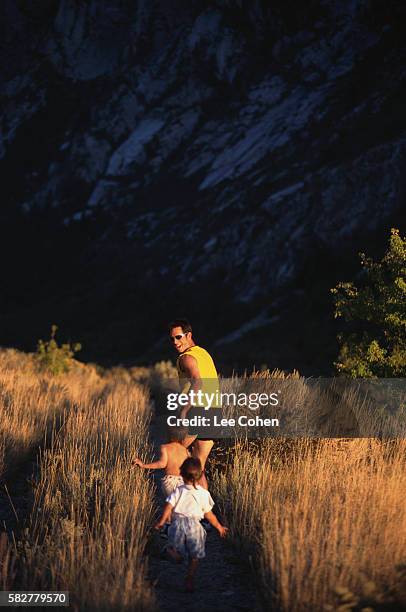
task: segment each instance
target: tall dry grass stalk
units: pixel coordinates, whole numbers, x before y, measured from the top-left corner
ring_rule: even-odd
[[[147,570],[144,553],[148,532],[155,511],[153,485],[142,470],[129,470],[131,457],[150,454],[148,428],[150,413],[148,394],[144,387],[110,377],[106,380],[97,375],[94,369],[80,368],[73,372],[53,378],[28,370],[23,376],[17,366],[0,371],[0,377],[4,411],[0,420],[2,431],[1,441],[7,457],[39,447],[39,476],[34,482],[34,506],[26,528],[12,548],[2,540],[0,548],[1,588],[70,590],[72,609],[112,610],[154,610],[156,606],[152,590],[147,581]]]
[[[295,371],[291,374],[286,374],[278,370],[255,372],[250,376],[221,379],[221,393],[226,394],[243,394],[254,398],[264,394],[278,396],[278,404],[264,407],[257,403],[252,409],[243,404],[223,402],[223,415],[230,418],[240,414],[276,418],[280,421],[279,434],[288,437],[322,437],[338,438],[345,437],[358,438],[365,437],[402,438],[406,437],[406,420],[405,416],[406,392],[404,383],[395,379],[375,380],[354,380],[342,378],[303,378]],[[261,429],[254,433],[251,429],[250,435],[262,436]],[[241,434],[241,428],[235,427],[236,435]]]
[[[106,382],[96,374],[95,368],[78,365],[72,372],[56,377],[43,372],[39,372],[33,357],[11,349],[0,351],[0,463],[3,467],[0,477],[4,477],[9,469],[15,470],[40,445],[46,445],[51,432],[59,430],[61,417],[64,412],[74,410],[76,406],[89,404],[107,388]]]
[[[27,459],[27,455],[41,443],[54,426],[54,420],[63,412],[67,397],[65,387],[59,384],[55,384],[32,373],[22,375],[17,371],[0,371],[0,451],[3,459],[0,477],[4,477],[7,471],[12,468],[16,468]]]
[[[280,455],[281,440],[268,440],[262,446],[260,454],[241,449],[224,475],[217,476],[216,485],[218,496],[229,503],[225,506],[233,534],[252,555],[257,555],[256,565],[265,609],[274,606],[287,611],[318,610],[334,602],[334,588],[344,586],[356,593],[362,593],[363,586],[368,579],[381,587],[397,580],[395,566],[406,560],[406,506],[403,501],[406,488],[406,441],[400,440],[384,443],[374,439],[357,439],[348,441],[299,439],[291,441],[289,456],[281,463],[275,462],[275,456]]]

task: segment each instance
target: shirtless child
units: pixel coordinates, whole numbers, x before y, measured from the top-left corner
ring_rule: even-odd
[[[177,427],[170,427],[168,433],[169,442],[160,446],[160,458],[156,461],[146,464],[137,458],[133,461],[132,465],[137,465],[142,468],[147,469],[165,469],[165,474],[161,480],[161,486],[162,492],[165,498],[169,496],[177,487],[184,484],[184,482],[180,472],[180,468],[183,463],[190,455],[187,449],[187,444],[194,440],[188,437],[187,428]]]

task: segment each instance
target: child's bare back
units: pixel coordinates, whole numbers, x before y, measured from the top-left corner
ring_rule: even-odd
[[[186,459],[190,456],[188,451],[186,447],[181,443],[177,442],[169,442],[161,445],[161,457],[166,458],[165,475],[171,475],[180,476],[180,467],[184,461]]]
[[[138,458],[133,461],[133,464],[145,469],[161,469],[165,471],[165,475],[161,480],[161,486],[163,494],[166,498],[177,486],[183,484],[183,480],[180,474],[180,468],[184,461],[190,456],[186,446],[190,440],[182,428],[174,428],[169,431],[170,441],[160,446],[160,456],[158,460],[148,464],[144,463]]]
[[[180,467],[185,459],[190,456],[186,447],[180,442],[171,441],[160,446],[160,456],[158,460],[148,464],[144,463],[139,459],[135,459],[133,463],[134,464],[146,469],[164,469],[166,475],[180,476]]]

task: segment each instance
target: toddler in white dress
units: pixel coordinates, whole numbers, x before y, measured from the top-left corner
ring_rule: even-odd
[[[207,490],[196,484],[202,473],[201,462],[195,458],[188,458],[182,464],[180,470],[184,484],[177,487],[166,499],[166,503],[162,515],[155,528],[160,529],[172,516],[172,521],[168,531],[168,544],[167,553],[175,562],[181,562],[184,557],[188,558],[188,571],[186,579],[186,591],[193,591],[194,585],[194,579],[199,559],[205,558],[205,547],[206,533],[200,522],[204,518],[218,531],[221,537],[225,537],[228,529],[222,526],[212,511],[214,504],[210,494]]]

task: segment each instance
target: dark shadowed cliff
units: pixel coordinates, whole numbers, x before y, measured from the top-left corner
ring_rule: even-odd
[[[38,3],[4,0],[1,6],[0,166],[2,179],[0,230],[3,285],[0,300],[0,344],[34,349],[37,337],[46,335],[52,322],[60,324],[62,335],[84,343],[82,357],[107,362],[143,362],[169,356],[164,336],[166,321],[178,314],[189,316],[195,324],[198,340],[211,349],[224,371],[256,364],[300,369],[306,373],[328,372],[336,351],[329,287],[354,275],[361,248],[380,256],[391,226],[402,227],[406,188],[405,11],[401,2],[360,1],[174,1],[44,0]]]

